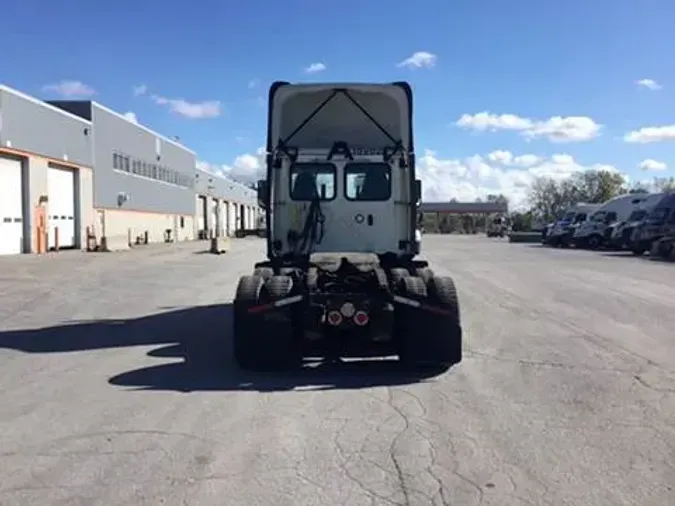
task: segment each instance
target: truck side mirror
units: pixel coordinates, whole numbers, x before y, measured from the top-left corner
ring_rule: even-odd
[[[417,203],[421,202],[422,198],[422,184],[421,180],[415,180],[414,193],[413,197],[414,197],[416,203]]]
[[[258,204],[261,208],[265,209],[267,208],[269,196],[268,191],[268,184],[267,180],[259,180],[257,184],[257,198]]]

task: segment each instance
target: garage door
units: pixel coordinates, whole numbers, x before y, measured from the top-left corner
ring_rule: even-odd
[[[20,161],[0,157],[0,255],[18,254],[22,252],[23,232],[22,207],[22,166]]]
[[[228,215],[229,215],[228,222],[228,235],[233,237],[235,232],[237,223],[236,222],[237,208],[237,204],[228,204],[229,208]]]
[[[203,231],[207,230],[206,217],[206,200],[204,196],[199,196],[198,201],[198,207],[197,211],[198,217],[198,230]]]
[[[219,223],[218,208],[218,201],[214,198],[211,203],[211,215],[210,228],[212,236],[215,236],[218,229],[220,225]]]
[[[221,205],[221,219],[222,225],[223,235],[229,235],[230,225],[229,223],[230,219],[230,204],[225,201]]]
[[[70,169],[53,166],[48,167],[48,205],[49,213],[48,217],[49,227],[49,248],[55,247],[56,243],[56,230],[58,227],[58,240],[60,248],[70,248],[75,246],[75,171]]]

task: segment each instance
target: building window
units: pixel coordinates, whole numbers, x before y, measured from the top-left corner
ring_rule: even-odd
[[[185,221],[184,216],[181,216],[180,219],[180,228],[183,229],[185,228]]]
[[[130,167],[130,158],[127,156],[125,156],[124,159],[124,169],[126,172],[130,172],[131,168]]]
[[[119,157],[117,153],[113,153],[113,168],[115,169],[119,169],[119,163],[118,159]]]

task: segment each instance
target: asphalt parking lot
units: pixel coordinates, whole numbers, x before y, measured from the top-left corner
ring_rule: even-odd
[[[160,505],[277,506],[506,505],[665,506],[675,501],[675,265],[622,255],[551,249],[478,237],[424,236],[423,253],[438,274],[453,274],[460,293],[466,340],[465,361],[441,376],[425,378],[403,374],[386,362],[352,364],[276,376],[242,374],[232,365],[230,355],[230,303],[239,276],[251,271],[253,261],[262,256],[263,242],[256,239],[237,240],[231,252],[220,257],[202,253],[203,245],[157,246],[144,250],[111,254],[64,253],[50,258],[0,257],[0,505]]]

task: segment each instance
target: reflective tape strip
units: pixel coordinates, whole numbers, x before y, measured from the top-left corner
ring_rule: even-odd
[[[395,295],[393,298],[395,302],[421,309],[427,311],[450,316],[454,314],[452,311],[442,308],[428,305],[416,300],[410,299]]]
[[[303,295],[297,295],[287,298],[278,300],[274,302],[274,306],[277,307],[285,306],[291,304],[298,302],[299,302],[303,299]]]
[[[422,306],[421,302],[411,299],[405,298],[400,296],[394,295],[393,299],[396,302],[418,308]]]
[[[264,311],[273,308],[281,307],[295,303],[299,302],[303,299],[303,295],[296,295],[288,298],[280,299],[274,302],[262,305],[250,307],[248,310],[249,313],[255,313]]]

